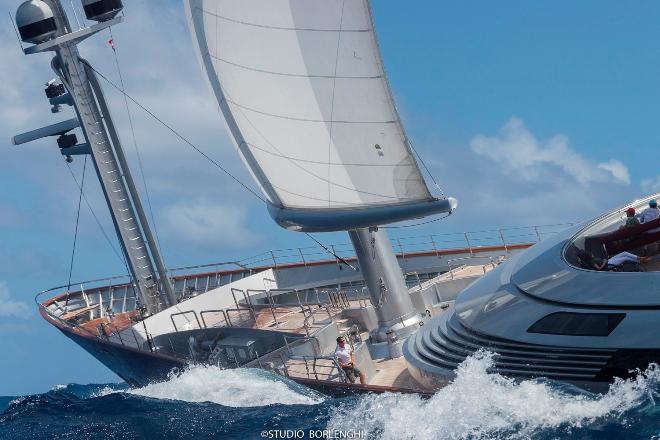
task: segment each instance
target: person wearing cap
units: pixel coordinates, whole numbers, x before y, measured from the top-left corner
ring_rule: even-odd
[[[660,218],[660,209],[658,208],[658,204],[656,199],[651,199],[649,202],[649,207],[644,210],[641,214],[639,219],[642,224],[655,220]]]
[[[636,226],[640,224],[640,221],[635,215],[636,212],[634,208],[630,207],[625,211],[627,216],[624,227],[629,227]]]
[[[351,383],[354,383],[356,376],[359,377],[361,384],[366,384],[366,379],[364,373],[363,373],[355,367],[355,359],[352,347],[348,344],[346,342],[344,338],[340,336],[337,339],[337,346],[335,352],[335,356],[339,364]]]
[[[660,209],[658,208],[658,204],[656,199],[651,199],[649,202],[649,207],[644,210],[639,217],[640,223],[644,224],[645,223],[656,220],[660,217]],[[652,233],[660,232],[660,228],[655,228],[647,232]]]

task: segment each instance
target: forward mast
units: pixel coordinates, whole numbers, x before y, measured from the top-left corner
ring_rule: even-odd
[[[75,155],[89,155],[95,167],[136,292],[147,314],[154,314],[176,303],[176,298],[164,264],[143,208],[121,144],[101,88],[94,70],[89,63],[80,57],[77,45],[87,38],[122,21],[121,12],[123,8],[121,0],[81,0],[87,20],[98,22],[90,27],[73,31],[65,11],[59,0],[29,0],[19,6],[16,17],[19,34],[24,42],[34,44],[24,49],[24,53],[31,54],[51,51],[55,53],[51,65],[58,78],[49,82],[46,91],[54,113],[59,112],[62,104],[72,106],[77,114],[75,118],[15,136],[11,141],[17,145],[48,136],[56,136],[62,154],[70,162]],[[75,135],[68,133],[76,128],[80,128],[86,141],[79,143]]]

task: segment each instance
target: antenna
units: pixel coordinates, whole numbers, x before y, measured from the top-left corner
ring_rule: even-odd
[[[82,29],[81,22],[80,22],[76,8],[73,2],[73,0],[70,0],[71,9],[72,9],[74,16],[78,25],[78,30]]]
[[[8,11],[8,14],[13,27],[14,28],[17,39],[17,41],[21,50],[22,53],[24,50],[21,39],[13,17],[11,11]]]

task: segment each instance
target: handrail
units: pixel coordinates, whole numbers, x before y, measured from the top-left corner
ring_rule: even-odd
[[[491,264],[494,268],[499,264],[494,261],[492,256],[482,256],[472,255],[467,257],[461,257],[447,260],[448,273],[449,273],[452,280],[454,279],[454,271],[461,268],[466,267],[466,265],[464,264],[458,266],[452,267],[452,263],[459,261],[481,259],[488,259],[487,263],[483,265],[484,273],[486,273],[485,268],[486,264]],[[498,259],[504,256],[497,256]],[[421,290],[421,284],[420,287]]]
[[[290,349],[292,344],[298,342],[304,342],[311,341],[316,344],[317,351],[320,355],[321,351],[320,343],[317,338],[313,336],[297,337],[293,337],[285,335],[282,335],[287,349],[287,353],[290,354]],[[293,339],[290,345],[288,341],[289,339]]]
[[[317,356],[297,355],[286,355],[291,360],[296,360],[303,361],[307,364],[307,361],[313,361],[313,371],[315,376],[319,374],[316,371],[316,362],[319,360],[328,360],[332,361],[334,369],[336,368],[343,382],[348,382],[348,379],[337,359],[334,355]],[[308,375],[309,378],[309,372]]]
[[[197,322],[198,328],[200,329],[202,328],[196,311],[192,310],[188,310],[190,311],[186,311],[174,313],[170,314],[170,318],[173,324],[176,333],[177,331],[178,333],[178,329],[174,320],[174,316],[184,315],[192,313],[194,315]]]
[[[401,249],[406,258],[415,253],[425,249],[431,249],[432,253],[439,257],[441,251],[455,249],[463,245],[472,252],[482,246],[503,246],[507,252],[512,245],[519,245],[539,241],[546,235],[556,233],[559,229],[574,225],[576,223],[567,223],[514,227],[465,232],[453,232],[432,234],[424,236],[413,236],[393,238],[394,245]],[[239,267],[241,271],[250,273],[256,269],[263,269],[269,267],[280,267],[285,264],[289,264],[304,261],[305,266],[328,259],[328,254],[315,246],[272,250],[235,261],[227,261],[180,267],[168,269],[169,273],[205,268],[233,265]],[[103,282],[108,282],[108,286],[131,285],[130,277],[126,274],[72,283],[47,289],[38,293],[37,297],[49,292],[67,288],[71,285],[85,285]],[[347,243],[329,245],[335,252],[343,258],[354,258],[353,246]],[[114,280],[124,279],[123,283],[112,284]],[[178,279],[189,276],[184,274],[173,277]],[[216,275],[223,272],[216,270]]]
[[[231,315],[230,317],[229,312],[238,312],[239,314],[245,312],[250,312],[250,314],[252,318],[256,325],[256,315],[255,315],[253,310],[251,309],[240,308],[238,309],[226,308],[225,310],[227,318],[228,318],[229,325],[230,327],[234,327],[235,325],[233,324],[231,320]]]
[[[308,312],[309,314],[305,315],[305,310],[303,307],[303,314],[304,318],[303,322],[303,326],[308,337],[309,335],[310,337],[309,324],[309,319],[311,318],[313,323],[315,322],[314,319],[314,314],[310,306],[307,306]]]
[[[406,279],[409,275],[413,275],[416,277],[419,288],[422,289],[422,283],[418,272],[417,271],[414,271],[405,273],[405,274]]]
[[[273,297],[269,290],[253,289],[247,289],[248,296],[250,296],[250,292],[263,292],[265,293],[269,303],[269,307],[275,323],[275,327],[279,327],[279,321],[278,321],[276,316],[274,302]]]
[[[37,302],[40,311],[42,311],[50,318],[72,331],[103,342],[112,344],[119,345],[140,351],[159,353],[159,347],[154,344],[153,338],[147,330],[145,322],[141,322],[144,327],[144,331],[146,346],[138,341],[137,335],[138,333],[132,325],[121,330],[117,328],[110,334],[105,333],[105,339],[99,332],[95,333],[82,326],[66,321],[54,315],[44,306]],[[135,346],[121,336],[121,332],[129,330],[129,328],[135,341]],[[170,345],[171,351],[174,355],[181,356],[174,348],[172,341],[168,335],[160,335],[159,338],[165,338]],[[101,323],[106,328],[110,328],[107,324]],[[170,356],[166,353],[160,353],[161,355]]]
[[[225,326],[230,326],[227,317],[227,315],[224,309],[217,309],[213,310],[204,310],[200,312],[200,316],[204,325],[205,330],[208,327],[205,321],[204,316],[205,313],[218,313],[218,312],[222,314],[225,322]]]
[[[302,301],[301,302],[300,296],[300,292],[296,289],[283,289],[277,288],[275,289],[268,289],[269,294],[270,292],[271,297],[273,297],[273,293],[277,293],[275,294],[280,295],[287,293],[295,293],[298,304],[301,309],[304,315],[305,312]],[[264,280],[275,282],[275,280],[272,280],[264,278]]]

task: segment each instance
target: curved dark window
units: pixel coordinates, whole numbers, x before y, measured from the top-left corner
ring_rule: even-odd
[[[624,313],[607,314],[601,313],[584,313],[556,312],[542,318],[528,328],[527,332],[533,333],[563,335],[582,336],[608,336],[620,323],[625,317]]]

